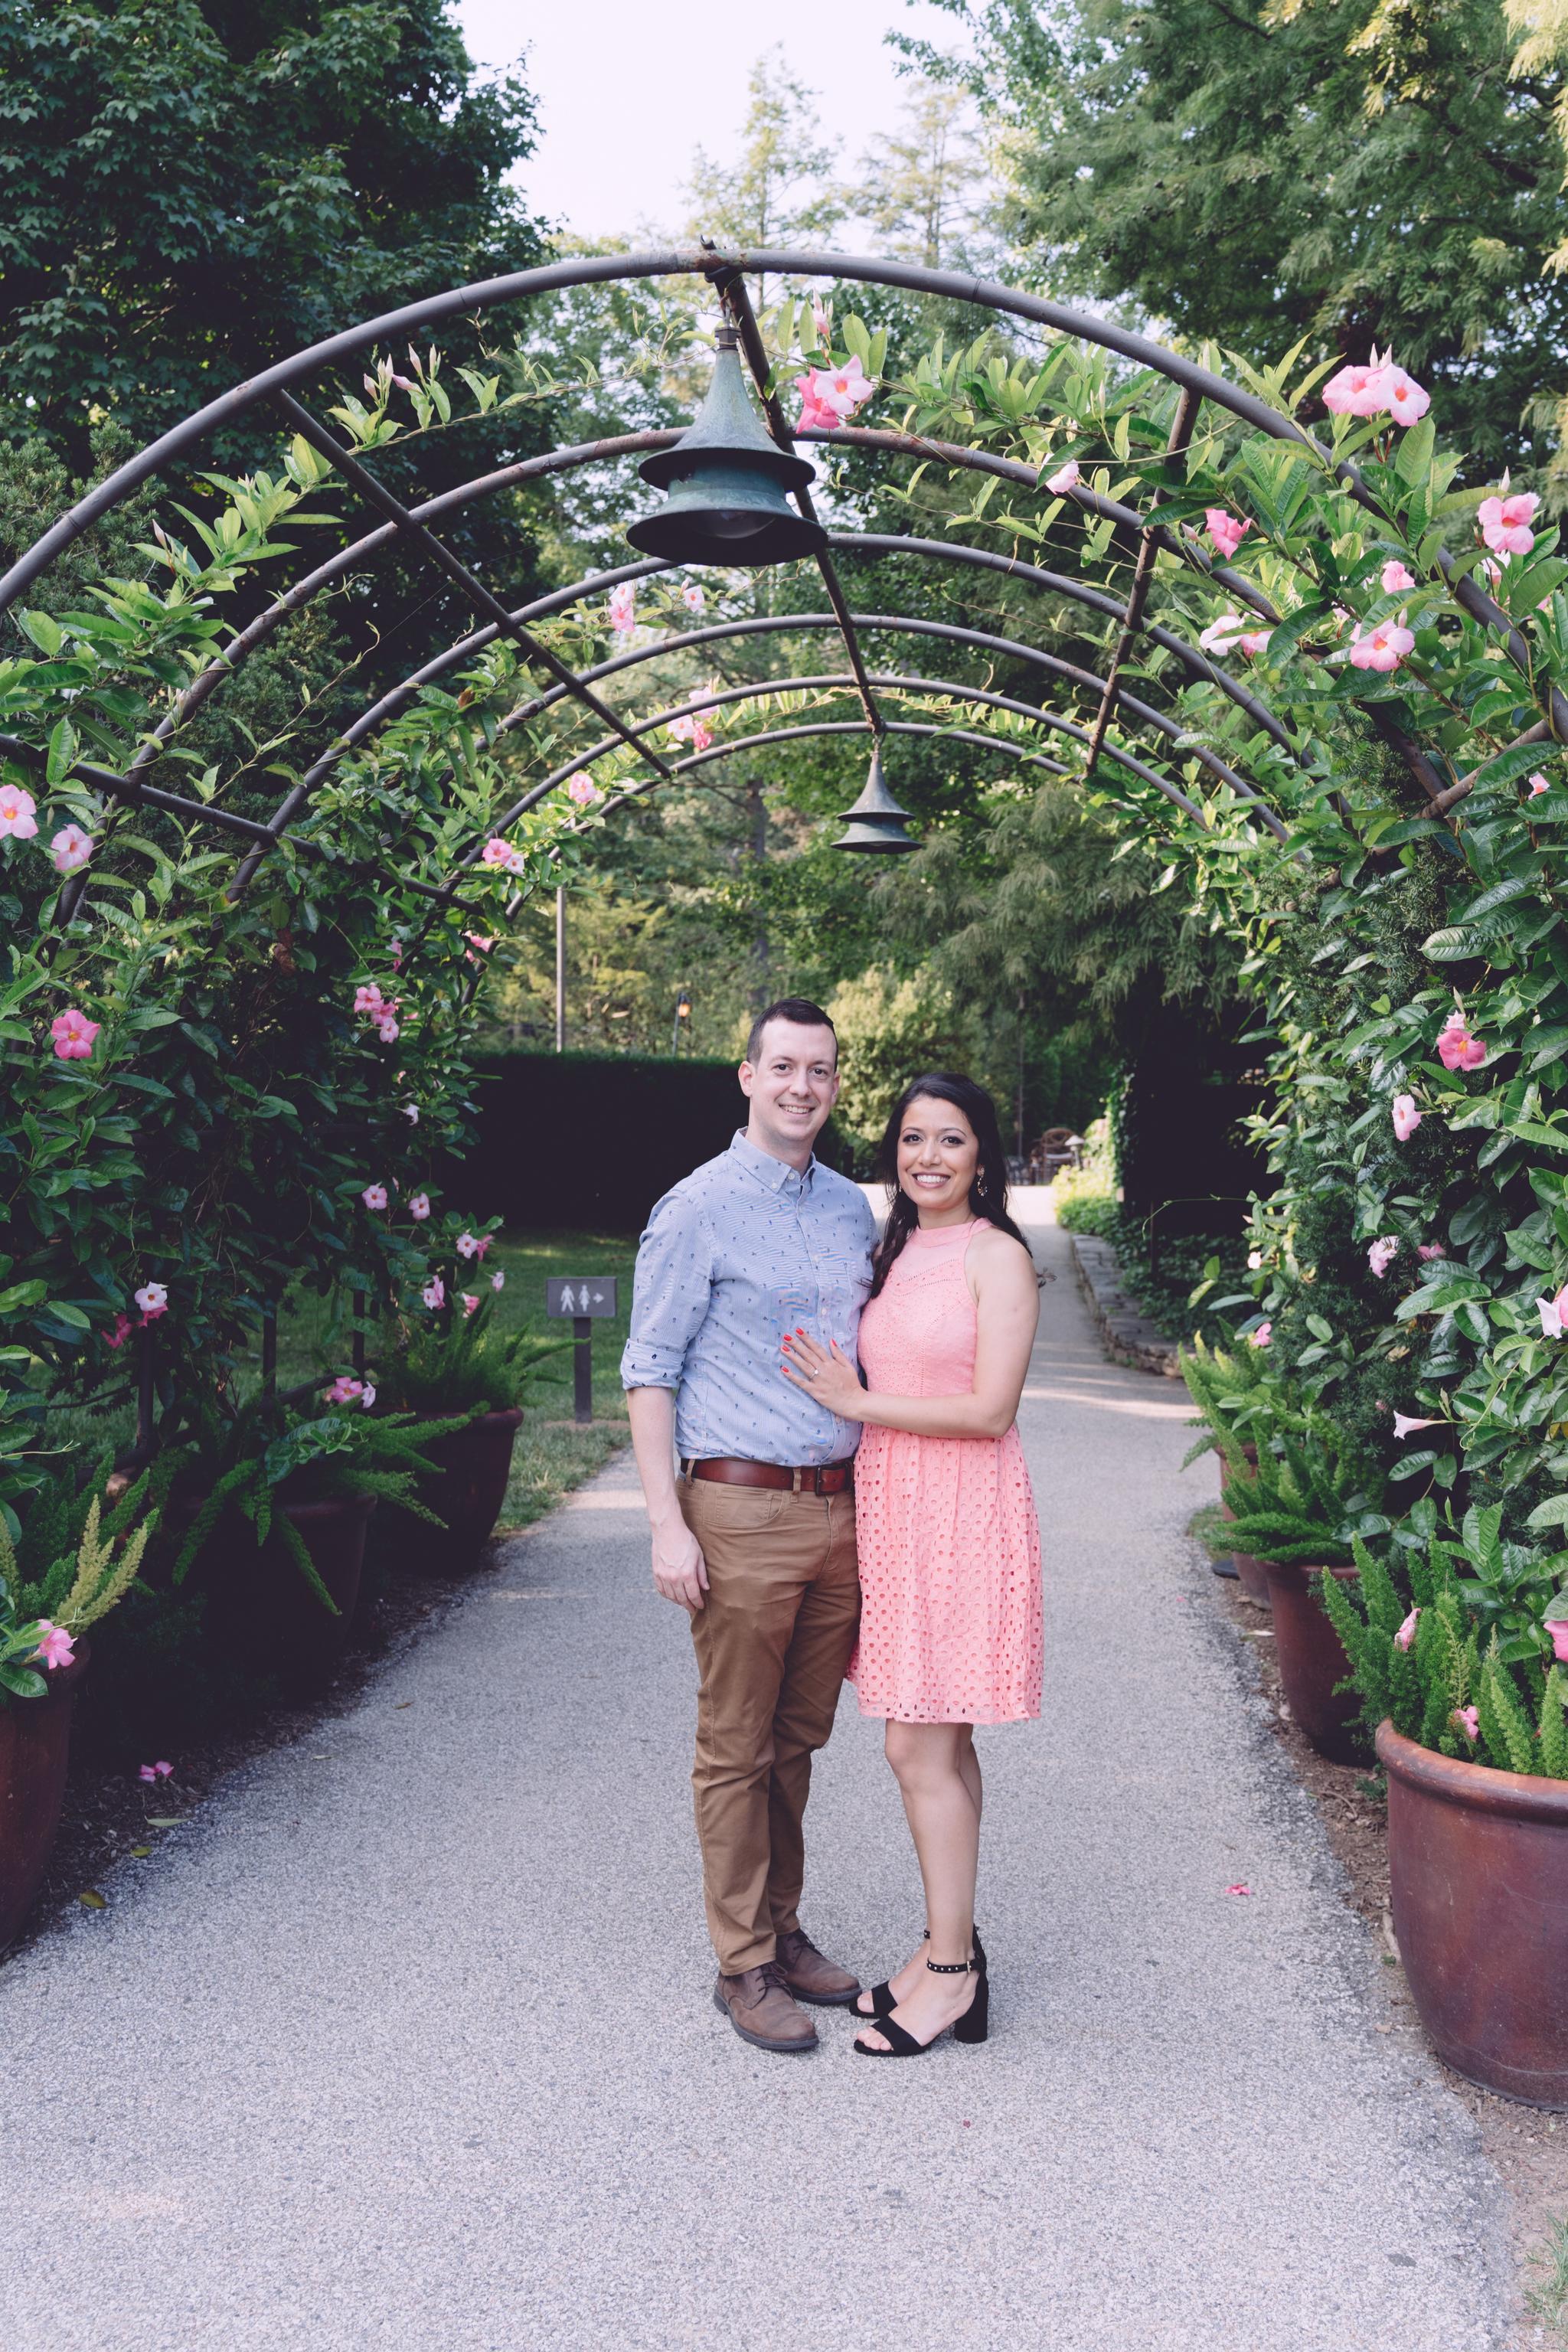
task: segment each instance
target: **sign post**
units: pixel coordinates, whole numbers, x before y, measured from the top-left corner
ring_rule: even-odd
[[[591,1330],[594,1320],[614,1318],[617,1311],[617,1282],[616,1277],[575,1276],[547,1276],[546,1315],[551,1318],[571,1318],[574,1325],[574,1420],[579,1424],[590,1424],[593,1418]]]

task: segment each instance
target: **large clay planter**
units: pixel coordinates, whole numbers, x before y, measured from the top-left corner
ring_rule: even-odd
[[[1232,1556],[1242,1590],[1250,1601],[1266,1607],[1272,1605],[1268,1578],[1267,1564],[1254,1557],[1233,1552]],[[1256,1470],[1258,1458],[1256,1446],[1244,1445],[1242,1451],[1247,1461]],[[1237,1516],[1222,1500],[1221,1507],[1223,1519],[1233,1521]],[[1223,1456],[1222,1461],[1222,1484],[1224,1473]]]
[[[1444,1757],[1405,1738],[1384,1721],[1375,1746],[1388,1780],[1388,1840],[1394,1933],[1422,2024],[1440,2056],[1459,2074],[1509,2097],[1539,2106],[1568,2109],[1568,1783]]]
[[[445,1525],[441,1528],[405,1513],[395,1514],[395,1543],[399,1558],[411,1566],[442,1574],[471,1570],[500,1515],[510,1476],[515,1435],[523,1417],[521,1408],[489,1412],[421,1449],[438,1467],[436,1475],[419,1478],[417,1496]]]
[[[1357,1578],[1354,1568],[1321,1569],[1268,1563],[1266,1569],[1273,1611],[1276,1654],[1284,1692],[1292,1717],[1317,1752],[1332,1761],[1347,1764],[1370,1761],[1370,1751],[1362,1721],[1360,1701],[1352,1690],[1336,1696],[1335,1685],[1349,1676],[1350,1664],[1342,1642],[1312,1589],[1312,1580],[1327,1571],[1344,1580]]]
[[[192,1573],[205,1575],[212,1591],[214,1616],[225,1638],[261,1672],[274,1674],[292,1690],[316,1690],[331,1680],[341,1664],[351,1635],[362,1580],[366,1528],[376,1498],[366,1496],[284,1507],[339,1612],[335,1615],[324,1608],[277,1533],[258,1548],[249,1523],[224,1520],[213,1533]]]
[[[47,1674],[47,1693],[37,1700],[11,1699],[0,1711],[0,1947],[9,1942],[21,1926],[41,1883],[57,1832],[64,1797],[76,1690],[88,1664],[89,1644],[79,1640],[71,1664]]]

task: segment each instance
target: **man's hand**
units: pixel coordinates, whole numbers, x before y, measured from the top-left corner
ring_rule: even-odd
[[[654,1523],[652,1538],[652,1562],[655,1585],[662,1597],[685,1608],[691,1616],[701,1611],[710,1583],[701,1549],[677,1507],[672,1515]]]
[[[700,1548],[688,1528],[680,1509],[675,1479],[674,1429],[674,1392],[654,1387],[629,1390],[627,1406],[635,1453],[652,1528],[652,1561],[655,1584],[661,1596],[682,1606],[691,1616],[702,1610],[709,1581]]]

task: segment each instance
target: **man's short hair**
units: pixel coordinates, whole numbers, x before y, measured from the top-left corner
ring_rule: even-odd
[[[745,1059],[755,1066],[763,1050],[763,1034],[767,1025],[777,1019],[797,1025],[826,1028],[835,1036],[835,1060],[837,1056],[837,1033],[833,1023],[826,1012],[814,1003],[796,997],[787,997],[773,1003],[755,1017],[749,1033]]]

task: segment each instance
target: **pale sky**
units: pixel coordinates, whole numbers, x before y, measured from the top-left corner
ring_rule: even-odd
[[[952,16],[920,0],[791,0],[774,13],[703,0],[560,0],[547,9],[519,0],[457,0],[457,13],[476,63],[507,65],[526,50],[525,78],[540,101],[540,147],[518,176],[531,208],[586,237],[604,232],[634,236],[640,223],[668,235],[684,217],[680,190],[698,144],[717,163],[731,162],[747,101],[746,77],[759,55],[777,45],[795,77],[818,92],[823,128],[841,137],[840,169],[850,170],[871,136],[899,127],[900,98],[896,53],[884,47],[882,35],[895,26],[947,49],[956,46],[959,28]]]

